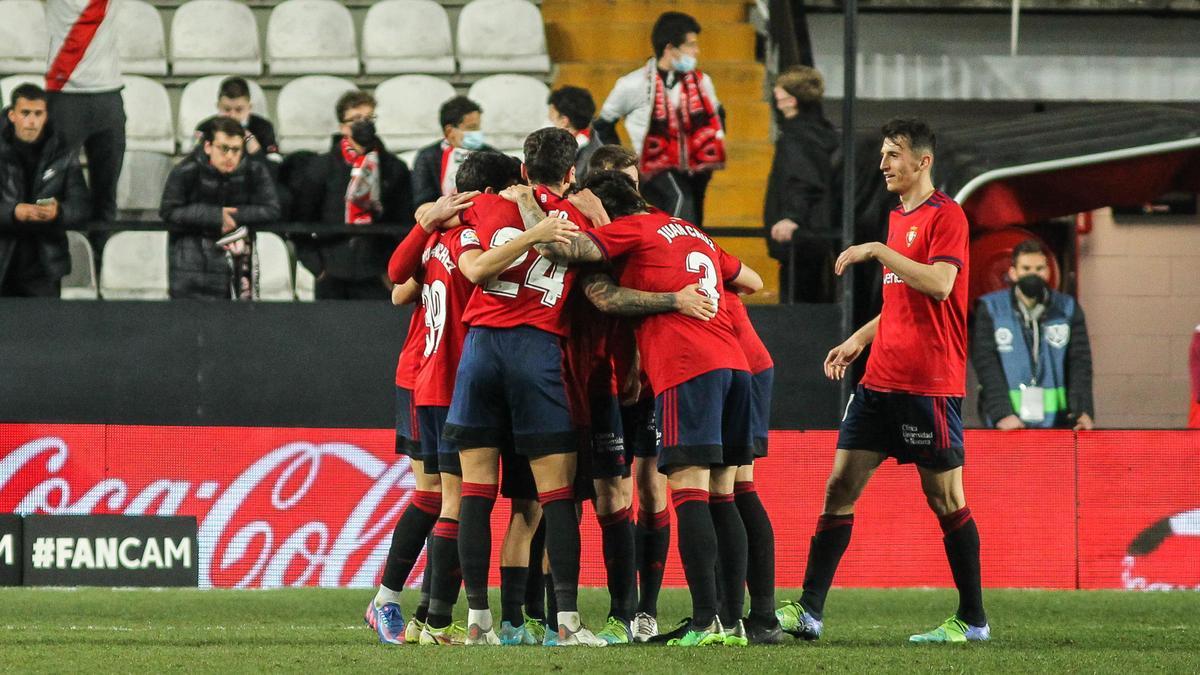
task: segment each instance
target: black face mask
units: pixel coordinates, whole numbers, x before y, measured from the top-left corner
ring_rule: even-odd
[[[355,143],[369,151],[373,149],[377,143],[376,130],[375,123],[371,120],[360,120],[353,123],[350,128],[351,134],[351,138]]]
[[[1016,283],[1022,294],[1028,298],[1041,300],[1047,287],[1045,280],[1037,274],[1029,274],[1019,278]]]

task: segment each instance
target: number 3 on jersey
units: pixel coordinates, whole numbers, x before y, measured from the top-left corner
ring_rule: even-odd
[[[526,273],[523,285],[541,293],[541,304],[552,308],[562,298],[566,268],[551,262],[538,255]],[[503,280],[499,276],[482,285],[483,292],[510,298],[516,298],[522,284],[514,281]],[[495,232],[488,248],[501,246],[521,234],[522,230],[512,227],[504,227]],[[520,266],[528,259],[529,251],[522,253],[501,275]]]
[[[710,257],[699,251],[694,251],[689,253],[686,259],[686,268],[688,272],[702,274],[699,282],[700,290],[713,301],[714,307],[718,306],[720,295],[718,288],[718,276],[716,272],[716,266]]]

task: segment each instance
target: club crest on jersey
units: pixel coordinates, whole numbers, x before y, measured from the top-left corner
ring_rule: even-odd
[[[906,238],[906,246],[911,247],[917,235],[918,229],[917,225],[913,225],[907,233]]]

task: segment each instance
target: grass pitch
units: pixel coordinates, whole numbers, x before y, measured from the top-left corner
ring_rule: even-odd
[[[1200,597],[1193,593],[991,591],[985,595],[994,638],[989,644],[921,646],[907,644],[907,635],[932,628],[953,611],[956,600],[952,590],[833,590],[827,611],[825,637],[818,643],[798,643],[789,637],[778,647],[680,649],[660,645],[596,649],[399,647],[380,645],[360,617],[373,592],[360,590],[294,589],[272,591],[53,589],[0,589],[0,672],[107,672],[216,671],[494,673],[720,673],[969,671],[1040,672],[1195,672],[1200,669]],[[585,622],[598,626],[608,606],[604,591],[585,590],[581,599]],[[687,613],[687,592],[668,589],[659,606],[665,624]],[[416,593],[406,592],[405,610],[410,612]]]

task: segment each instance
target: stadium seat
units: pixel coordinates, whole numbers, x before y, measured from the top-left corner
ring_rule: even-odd
[[[122,94],[126,119],[126,150],[133,151],[158,152],[170,155],[175,152],[174,128],[172,111],[168,94],[164,86],[156,81],[140,75],[125,75]]]
[[[339,124],[335,111],[336,100],[343,94],[357,89],[353,82],[340,78],[324,75],[313,75],[294,79],[281,87],[276,104],[277,122],[276,126],[278,141],[283,152],[293,152],[301,150],[324,152],[329,149],[331,135],[337,132]]]
[[[315,300],[315,278],[311,272],[301,264],[298,261],[295,265],[295,295],[297,300],[310,302]]]
[[[419,148],[443,136],[439,124],[439,109],[442,103],[455,96],[455,89],[446,80],[426,75],[403,75],[388,79],[379,85],[374,94],[378,102],[377,117],[377,131],[390,151],[398,152]]]
[[[371,6],[366,16],[363,27],[362,46],[364,69],[367,74],[415,73],[454,73],[455,67],[449,19],[444,8],[432,0],[383,0]]]
[[[171,41],[170,48],[172,72],[176,75],[200,75],[214,73],[226,73],[242,75],[258,75],[263,72],[257,24],[253,12],[245,4],[228,0],[188,0],[176,10],[171,26]]]
[[[117,208],[123,210],[152,211],[157,212],[168,175],[173,167],[172,157],[163,153],[134,151],[125,153],[121,172],[117,185]]]
[[[18,74],[5,77],[0,81],[0,96],[3,102],[0,107],[6,107],[10,105],[11,101],[11,91],[22,84],[31,83],[41,87],[45,87],[45,78],[43,73],[30,73],[28,74]]]
[[[343,5],[333,0],[286,0],[274,8],[268,21],[266,40],[267,61],[271,74],[337,74],[356,75],[359,71],[355,29],[350,11]]]
[[[100,296],[106,299],[142,300],[160,300],[168,298],[168,237],[165,231],[130,231],[116,233],[105,242],[100,280]]]
[[[85,235],[76,231],[66,231],[71,262],[71,272],[62,279],[60,298],[70,300],[94,300],[99,298],[93,249]]]
[[[0,50],[0,72],[17,73],[30,71],[45,72],[49,47],[49,39],[45,20],[44,3],[36,0],[0,0]]]
[[[473,0],[462,9],[457,26],[457,52],[460,71],[466,73],[527,72],[548,73],[551,64],[547,52],[544,25],[541,14],[537,7],[526,0]]]
[[[501,150],[521,148],[527,135],[545,124],[549,91],[544,83],[532,77],[521,75],[504,74],[489,76],[478,80],[469,90],[468,97],[479,104],[483,111],[483,127],[489,144]]]
[[[165,37],[162,20],[157,9],[143,0],[125,0],[119,4],[116,19],[117,39],[121,71],[125,74],[163,76],[167,74],[167,55]]]
[[[230,75],[210,75],[193,80],[186,85],[181,93],[176,121],[176,132],[180,150],[185,152],[192,147],[196,125],[216,113],[216,105],[220,83]],[[248,80],[251,93],[251,102],[254,113],[264,118],[271,119],[267,104],[267,99],[260,85],[252,80]]]
[[[268,232],[258,232],[255,236],[255,251],[259,264],[259,299],[271,301],[293,301],[295,297],[292,275],[293,264],[291,254],[285,242],[279,235]]]

